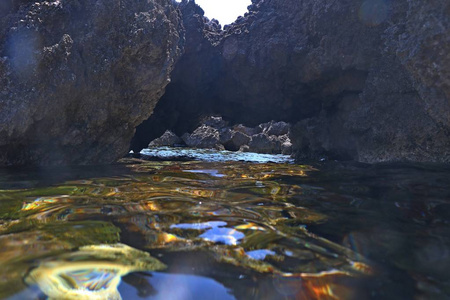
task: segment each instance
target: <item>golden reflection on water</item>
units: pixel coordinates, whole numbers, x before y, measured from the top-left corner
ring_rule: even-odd
[[[165,269],[165,265],[145,252],[137,250],[122,244],[114,244],[112,245],[101,245],[83,246],[77,251],[70,253],[66,253],[53,258],[41,261],[37,268],[31,270],[24,280],[29,284],[37,284],[42,291],[51,299],[122,299],[117,289],[120,282],[121,277],[131,272],[157,270]]]
[[[147,162],[128,160],[133,173],[122,177],[84,179],[46,188],[4,191],[0,192],[3,204],[0,208],[0,298],[24,289],[22,278],[29,284],[37,284],[47,296],[57,298],[60,293],[69,293],[71,288],[108,295],[118,299],[117,286],[121,276],[129,272],[158,270],[162,265],[136,265],[136,261],[129,260],[124,265],[122,256],[109,257],[107,264],[93,269],[94,257],[103,264],[105,259],[91,245],[88,262],[68,259],[87,252],[86,245],[113,244],[129,240],[139,249],[150,251],[157,249],[172,252],[205,252],[218,263],[237,267],[276,278],[301,278],[300,299],[346,299],[351,291],[338,283],[337,277],[358,277],[371,274],[372,269],[364,258],[343,247],[309,233],[303,226],[325,222],[328,216],[315,211],[289,203],[290,197],[302,195],[303,191],[298,185],[286,183],[289,177],[304,177],[315,171],[312,167],[289,164],[257,164],[237,162],[221,163],[177,162]],[[123,246],[122,250],[145,256],[145,252]],[[72,286],[66,286],[57,280],[64,280]],[[279,279],[281,288],[288,281]]]

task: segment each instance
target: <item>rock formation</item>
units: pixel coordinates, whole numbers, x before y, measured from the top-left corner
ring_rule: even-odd
[[[203,10],[192,1],[184,0],[180,3],[169,0],[136,1],[132,0],[111,1],[101,0],[54,1],[4,0],[0,6],[0,164],[79,164],[112,162],[126,152],[135,127],[151,114],[169,81],[169,75],[183,48],[184,52],[171,75],[172,80],[151,118],[140,126],[130,146],[137,152],[169,129],[177,135],[194,131],[200,120],[208,115],[220,115],[231,124],[244,124],[250,127],[273,120],[294,124],[291,137],[298,158],[317,158],[350,159],[364,162],[405,161],[450,162],[450,3],[445,0],[420,1],[416,0],[341,0],[253,0],[248,13],[222,29],[218,22],[204,17]],[[245,137],[236,133],[230,148],[242,143]],[[271,142],[261,136],[260,142]]]
[[[149,147],[160,147],[164,146],[173,147],[183,144],[183,140],[179,137],[169,130],[167,130],[162,136],[152,141],[148,146]]]
[[[299,159],[328,157],[338,159],[350,159],[365,162],[400,161],[419,161],[450,162],[450,2],[443,0],[421,1],[415,0],[386,1],[382,0],[350,1],[306,0],[253,0],[248,13],[223,30],[203,16],[203,12],[194,3],[185,1],[180,5],[186,30],[186,52],[173,71],[173,80],[157,107],[153,116],[139,127],[131,147],[137,150],[169,128],[179,135],[194,128],[199,119],[208,114],[219,114],[232,123],[242,123],[251,126],[274,119],[295,123],[292,138]]]
[[[1,2],[0,27],[0,165],[37,164],[43,165],[64,164],[111,163],[127,152],[136,126],[149,116],[169,81],[169,75],[175,62],[181,53],[183,34],[179,13],[168,0],[134,1],[129,0],[113,1],[105,0],[49,1],[7,0]]]
[[[204,16],[204,11],[192,1],[183,1],[178,6],[182,14],[182,21],[186,31],[186,40],[183,54],[171,75],[172,82],[156,108],[152,117],[141,124],[137,129],[130,148],[137,152],[146,147],[150,141],[162,135],[166,129],[170,129],[179,136],[186,132],[192,132],[200,122],[203,117],[213,111],[211,106],[217,92],[212,83],[220,81],[222,68],[220,58],[216,54],[213,44],[214,40],[220,40],[222,33],[217,26],[209,26],[209,22]]]
[[[148,147],[177,146],[186,146],[192,148],[200,148],[235,151],[292,155],[292,144],[290,138],[291,125],[284,122],[270,122],[261,124],[253,128],[247,127],[241,124],[231,126],[219,116],[209,116],[202,120],[198,127],[191,133],[184,133],[181,139],[168,129],[161,137],[155,139],[149,143]]]

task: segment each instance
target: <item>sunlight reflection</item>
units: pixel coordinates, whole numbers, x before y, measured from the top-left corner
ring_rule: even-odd
[[[42,261],[37,268],[31,270],[25,280],[29,284],[37,284],[43,293],[49,297],[55,299],[122,299],[117,289],[122,276],[130,272],[142,271],[159,270],[165,268],[163,264],[146,253],[122,244],[116,244],[114,245],[98,245],[81,247],[77,252],[64,254],[56,258]]]

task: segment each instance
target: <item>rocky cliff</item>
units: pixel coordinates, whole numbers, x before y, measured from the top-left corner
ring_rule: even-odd
[[[112,1],[108,0],[43,1],[7,0],[1,1],[0,20],[0,165],[39,164],[71,164],[110,163],[127,153],[136,126],[149,116],[169,81],[169,75],[182,50],[183,32],[179,13],[168,0],[135,1],[131,0]]]
[[[169,129],[178,135],[193,131],[206,115],[220,115],[231,124],[252,126],[272,120],[292,123],[291,138],[298,158],[317,158],[348,159],[366,162],[399,161],[419,161],[450,162],[450,7],[449,1],[388,0],[254,0],[247,14],[222,29],[217,21],[204,18],[202,10],[192,1],[153,0],[149,1],[124,0],[116,1],[97,0],[53,1],[5,0],[0,2],[0,165],[23,164],[71,164],[110,163],[126,153],[135,128],[155,110],[151,118],[140,125],[131,145],[132,150],[139,150]],[[164,93],[171,72],[177,59],[171,82]]]
[[[450,2],[443,0],[424,1],[414,0],[388,1],[384,0],[358,1],[303,0],[254,0],[247,14],[222,31],[216,23],[203,17],[203,12],[191,2],[184,1],[180,5],[186,30],[186,52],[175,68],[172,82],[155,110],[155,114],[139,128],[132,145],[135,151],[144,146],[152,139],[159,136],[168,128],[180,134],[195,127],[204,114],[219,114],[232,123],[243,123],[251,126],[274,119],[295,123],[292,138],[299,158],[325,157],[370,162],[395,161],[421,161],[450,162]]]

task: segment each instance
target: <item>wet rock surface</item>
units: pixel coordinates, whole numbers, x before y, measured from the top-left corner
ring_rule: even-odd
[[[105,1],[82,0],[72,1],[2,1],[0,38],[0,165],[37,164],[41,165],[60,164],[110,163],[127,153],[136,126],[149,116],[169,81],[169,75],[177,58],[181,53],[183,32],[179,14],[167,0],[109,2]]]
[[[156,109],[154,115],[139,128],[131,147],[144,147],[148,142],[140,142],[141,136],[156,138],[168,128],[179,134],[192,129],[205,114],[219,114],[234,124],[241,123],[251,127],[275,119],[297,124],[292,131],[293,146],[299,158],[328,158],[369,162],[396,161],[423,161],[450,162],[450,91],[449,24],[450,4],[443,0],[425,2],[416,0],[389,1],[338,1],[254,0],[247,15],[221,30],[201,15],[202,11],[191,2],[185,2],[180,5],[186,30],[186,53],[175,68],[173,80]]]

